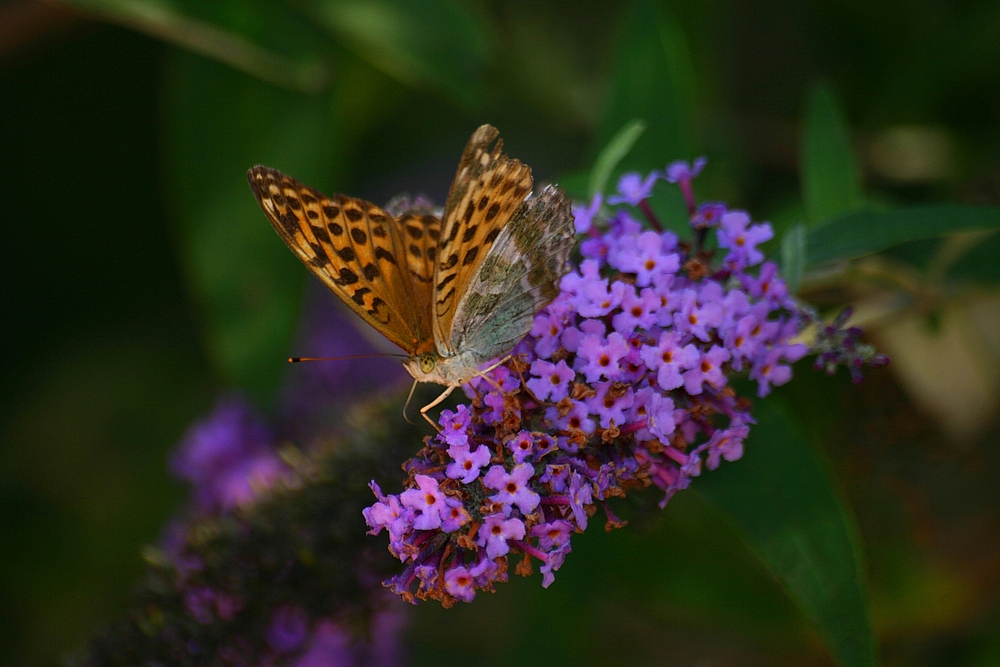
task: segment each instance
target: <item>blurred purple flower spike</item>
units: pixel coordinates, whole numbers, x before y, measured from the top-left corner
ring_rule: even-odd
[[[274,449],[274,435],[269,427],[244,399],[234,394],[220,398],[211,414],[190,428],[172,460],[172,470],[179,477],[193,483],[193,501],[197,509],[208,512],[228,509],[251,502],[259,491],[269,488],[287,469]]]

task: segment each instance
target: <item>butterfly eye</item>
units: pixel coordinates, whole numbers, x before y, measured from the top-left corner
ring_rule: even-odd
[[[434,370],[436,363],[434,359],[431,355],[422,355],[419,361],[421,370],[424,374],[429,373]]]

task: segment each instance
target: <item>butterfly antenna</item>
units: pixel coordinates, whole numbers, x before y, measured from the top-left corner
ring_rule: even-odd
[[[375,353],[371,354],[352,355],[335,357],[288,357],[288,363],[297,363],[313,361],[330,361],[347,360],[365,358],[392,357],[401,358],[407,358],[406,355],[387,353]]]
[[[403,408],[403,416],[405,421],[411,425],[416,426],[419,424],[411,421],[407,415],[407,409],[414,394],[418,381],[414,380]]]

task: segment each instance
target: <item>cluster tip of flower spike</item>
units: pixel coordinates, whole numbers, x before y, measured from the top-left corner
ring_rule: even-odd
[[[641,207],[658,177],[678,185],[687,201],[696,241],[683,243],[671,232],[648,231],[626,208],[616,209],[602,228],[597,224],[603,198],[574,208],[583,261],[562,279],[560,295],[536,316],[531,333],[514,349],[509,361],[465,386],[471,404],[441,412],[439,433],[403,468],[409,473],[401,495],[386,495],[372,482],[377,502],[363,512],[373,535],[387,530],[390,551],[407,566],[385,585],[408,601],[435,599],[449,606],[507,579],[511,552],[523,555],[514,572],[530,575],[533,559],[539,561],[543,587],[548,587],[571,549],[571,534],[584,531],[600,505],[609,528],[623,525],[606,503],[631,489],[655,485],[664,491],[663,504],[703,471],[740,458],[751,424],[750,401],[737,395],[728,382],[735,373],[747,373],[761,397],[792,378],[790,365],[808,352],[805,346],[790,341],[803,327],[803,317],[772,262],[766,262],[757,246],[774,236],[769,223],[754,224],[748,214],[715,202],[696,206],[690,182],[705,164],[702,158],[693,165],[672,163],[664,174],[626,175],[608,202]],[[719,250],[711,253],[701,246],[709,232],[715,231]]]

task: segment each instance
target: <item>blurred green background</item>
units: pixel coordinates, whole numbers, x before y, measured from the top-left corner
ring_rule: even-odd
[[[935,204],[1000,205],[1000,5],[995,2],[741,0],[609,2],[498,0],[217,0],[0,1],[0,151],[8,174],[2,179],[0,449],[0,664],[50,665],[123,609],[142,566],[138,554],[185,499],[185,488],[169,479],[166,457],[191,421],[209,410],[217,392],[236,387],[271,407],[298,318],[307,275],[258,212],[243,175],[249,166],[264,162],[319,188],[383,202],[402,190],[443,199],[465,138],[482,122],[500,127],[509,152],[532,166],[538,180],[558,180],[582,197],[594,158],[627,121],[641,117],[647,128],[619,168],[659,169],[675,158],[709,157],[696,191],[771,220],[777,230],[813,229],[843,213]],[[1000,398],[1000,244],[986,225],[962,234],[916,236],[878,255],[802,276],[800,295],[819,305],[849,302],[894,364],[857,386],[798,367],[796,380],[779,397],[806,437],[848,547],[860,535],[861,598],[815,624],[809,597],[776,570],[760,537],[746,541],[747,522],[720,512],[710,493],[682,493],[657,517],[607,535],[597,530],[580,537],[552,589],[518,578],[495,594],[446,611],[429,604],[414,611],[409,633],[413,664],[831,665],[873,663],[848,649],[871,618],[884,665],[1000,665],[1000,452],[995,414]],[[793,466],[773,481],[775,494],[799,474]],[[786,269],[794,266],[794,243],[785,242]]]

